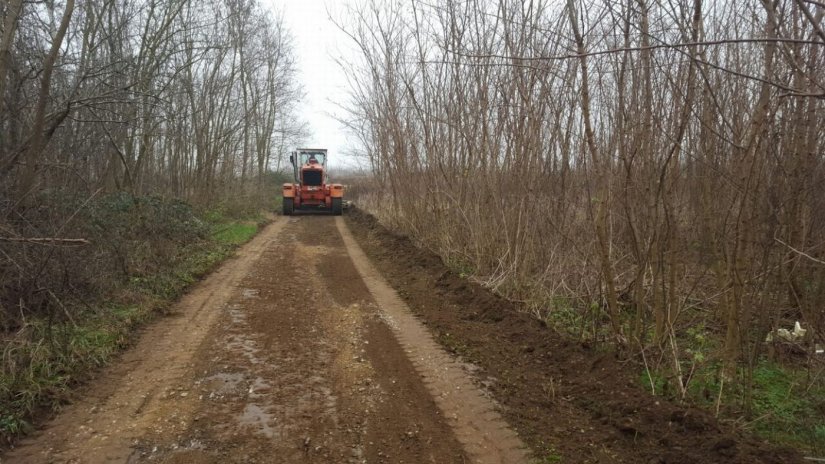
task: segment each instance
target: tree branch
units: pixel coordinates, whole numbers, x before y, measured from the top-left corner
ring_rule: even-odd
[[[25,243],[41,245],[64,246],[83,246],[92,244],[89,240],[81,238],[56,238],[52,237],[44,238],[26,238],[4,237],[0,237],[0,242]]]

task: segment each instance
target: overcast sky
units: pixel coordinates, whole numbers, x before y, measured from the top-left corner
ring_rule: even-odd
[[[356,161],[345,154],[349,147],[346,131],[334,117],[343,114],[338,106],[346,102],[348,91],[346,78],[334,59],[348,56],[353,53],[353,45],[350,38],[345,34],[331,21],[327,12],[327,5],[333,18],[339,19],[343,17],[342,2],[333,0],[262,0],[276,12],[282,12],[285,24],[294,38],[299,75],[305,96],[300,105],[300,117],[309,124],[311,133],[306,144],[313,148],[328,148],[331,167],[355,167]]]

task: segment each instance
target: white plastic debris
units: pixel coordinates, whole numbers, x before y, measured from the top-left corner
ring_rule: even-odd
[[[766,337],[765,341],[769,343],[774,341],[774,333],[779,340],[790,342],[796,342],[801,340],[805,337],[807,330],[802,327],[799,321],[796,321],[792,331],[784,328],[780,328],[773,332],[769,332]]]

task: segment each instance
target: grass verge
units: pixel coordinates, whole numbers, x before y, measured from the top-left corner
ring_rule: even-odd
[[[149,271],[133,271],[103,294],[95,296],[94,301],[60,304],[46,314],[26,318],[15,330],[0,334],[0,346],[2,350],[2,369],[0,373],[0,438],[6,444],[31,431],[37,421],[50,415],[69,399],[74,389],[91,378],[95,370],[105,365],[133,341],[136,329],[161,314],[195,282],[232,254],[235,248],[251,239],[266,221],[263,215],[230,218],[220,211],[209,211],[200,215],[201,226],[209,230],[200,239],[183,242],[165,251],[174,254],[165,266],[140,266],[141,262],[132,263],[134,268],[149,267]]]
[[[825,455],[825,388],[818,376],[800,366],[786,365],[764,359],[759,361],[749,374],[745,368],[739,368],[736,382],[721,383],[721,366],[717,363],[708,363],[695,371],[687,390],[687,401],[713,411],[719,406],[720,417],[736,421],[741,428],[750,430],[772,443],[788,446],[814,456]],[[658,394],[677,400],[676,389],[669,386],[673,375],[665,371],[654,371],[649,374],[645,372],[640,375],[640,382],[650,391],[652,384]]]

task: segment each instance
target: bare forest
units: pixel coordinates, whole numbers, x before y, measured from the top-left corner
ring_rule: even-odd
[[[312,28],[336,26],[356,52],[334,56],[352,91],[338,102],[351,145],[370,173],[343,181],[354,207],[342,217],[274,217],[289,171],[286,154],[311,136],[301,103],[312,80],[302,81],[297,39],[274,4],[259,0],[3,0],[0,4],[0,449],[37,428],[88,386],[94,391],[63,418],[67,434],[76,434],[74,418],[129,418],[97,440],[63,440],[58,432],[20,452],[38,460],[114,450],[137,459],[175,454],[188,442],[193,453],[214,453],[215,462],[249,462],[243,447],[263,462],[277,455],[293,462],[344,462],[362,447],[373,462],[461,461],[475,449],[450,414],[452,383],[435,390],[406,348],[404,329],[383,324],[388,300],[413,322],[422,342],[442,354],[433,372],[450,364],[483,403],[462,419],[470,436],[479,411],[501,411],[492,428],[508,431],[500,446],[552,462],[653,462],[762,462],[825,454],[825,3],[820,0],[464,0],[357,1],[331,5]],[[125,351],[133,361],[103,367]],[[236,260],[217,268],[250,238]],[[383,276],[389,283],[377,290],[367,286]],[[223,393],[209,382],[232,382]],[[260,412],[250,427],[248,410]]]
[[[165,194],[206,203],[236,187],[249,188],[267,172],[277,148],[299,128],[293,126],[290,112],[298,95],[289,38],[276,17],[264,13],[256,2],[245,0],[221,2],[159,1],[104,1],[26,2],[15,0],[5,4],[0,67],[2,102],[0,152],[3,194],[15,205],[44,193],[64,189],[85,192],[123,190],[138,194]]]
[[[45,1],[13,0],[0,2],[0,309],[3,368],[0,385],[0,436],[13,435],[28,427],[25,417],[60,397],[62,391],[75,383],[86,366],[102,363],[117,345],[123,345],[128,326],[143,316],[143,309],[176,296],[182,287],[225,255],[226,249],[215,250],[210,220],[221,219],[225,212],[238,215],[274,208],[275,178],[283,153],[305,130],[292,113],[300,96],[291,37],[279,17],[255,0],[204,1],[178,0],[77,0]],[[233,242],[231,226],[222,233],[227,242]]]
[[[640,381],[651,392],[704,403],[717,414],[733,413],[747,429],[765,427],[769,435],[792,427],[764,410],[763,381],[794,378],[778,388],[779,396],[799,398],[821,386],[825,314],[825,4],[811,0],[724,1],[680,0],[572,1],[445,1],[374,4],[350,11],[357,24],[351,31],[362,57],[347,70],[354,90],[349,108],[352,132],[358,136],[375,179],[359,191],[360,204],[378,215],[381,220],[439,254],[457,272],[521,303],[538,317],[586,342],[604,342],[639,363]],[[802,441],[823,443],[822,407],[805,403],[811,418]]]

